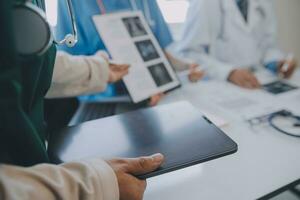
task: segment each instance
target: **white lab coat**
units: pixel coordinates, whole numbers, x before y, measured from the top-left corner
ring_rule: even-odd
[[[54,67],[54,71],[51,86],[47,94],[46,98],[55,98],[72,97],[104,91],[106,89],[109,79],[109,65],[107,61],[102,57],[103,52],[99,51],[94,55],[90,56],[74,56],[64,52],[58,50]]]
[[[198,63],[207,70],[208,75],[220,79],[227,79],[232,70],[238,68],[247,68],[260,66],[273,61],[277,61],[284,59],[285,55],[281,52],[277,46],[277,31],[275,13],[272,0],[249,0],[248,22],[245,21],[237,5],[235,0],[193,0],[189,9],[186,23],[183,31],[182,38],[177,42],[171,48],[175,54]]]

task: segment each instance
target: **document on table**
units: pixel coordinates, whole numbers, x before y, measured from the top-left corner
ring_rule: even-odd
[[[144,15],[139,11],[134,12],[121,12],[103,15],[98,15],[93,17],[94,23],[99,34],[113,59],[120,62],[127,63],[131,65],[129,73],[123,80],[128,90],[133,102],[137,103],[146,99],[153,95],[167,91],[178,87],[180,83],[175,73],[158,42],[154,36],[150,28],[145,19]]]
[[[269,113],[275,110],[282,109],[281,104],[278,104],[273,95],[271,95],[261,90],[248,90],[237,87],[231,84],[222,82],[214,81],[204,81],[194,84],[190,84],[184,85],[181,89],[174,92],[166,96],[162,101],[162,103],[170,103],[170,102],[186,100],[193,104],[196,107],[205,115],[218,126],[222,127],[232,122],[232,121],[249,119],[249,118],[261,115],[265,113]],[[275,102],[271,105],[270,102]]]
[[[253,116],[259,115],[263,113],[268,113],[273,111],[279,109],[281,104],[277,104],[277,99],[272,95],[262,90],[249,90],[241,88],[229,83],[217,82],[212,82],[200,88],[205,95],[204,100],[202,100],[206,102],[212,106],[217,108],[223,113],[227,113],[227,116],[230,116],[230,118],[235,120],[240,119],[247,119]],[[271,105],[270,102],[274,102]]]

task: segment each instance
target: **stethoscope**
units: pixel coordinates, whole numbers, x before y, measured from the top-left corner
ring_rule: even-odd
[[[271,114],[268,118],[268,121],[271,127],[272,127],[276,130],[284,134],[295,137],[300,137],[300,134],[291,133],[282,129],[274,123],[274,119],[277,117],[281,117],[290,118],[296,120],[296,123],[294,123],[295,128],[296,127],[300,127],[300,116],[295,115],[291,112],[284,110]]]
[[[300,137],[300,133],[298,134],[292,133],[285,130],[284,130],[277,125],[276,126],[275,119],[279,117],[289,118],[295,120],[294,127],[300,127],[300,116],[298,116],[289,111],[285,110],[281,110],[270,114],[258,117],[253,118],[249,120],[247,120],[250,125],[253,126],[261,124],[266,122],[273,128],[279,132],[289,136],[296,137]]]
[[[74,47],[78,41],[76,21],[73,9],[71,0],[66,0],[67,4],[68,12],[71,19],[72,27],[72,33],[68,34],[61,40],[56,40],[53,35],[51,28],[48,22],[44,10],[40,8],[42,8],[42,3],[38,0],[37,1],[38,6],[34,5],[30,0],[25,0],[22,2],[14,5],[13,14],[13,28],[15,36],[15,44],[17,51],[20,56],[24,56],[41,55],[45,53],[49,49],[53,43],[57,45],[65,45],[69,47]]]
[[[151,27],[154,27],[156,24],[154,20],[152,19],[150,9],[148,2],[148,0],[143,0],[142,2],[144,10],[144,14],[148,23]],[[97,0],[98,5],[101,12],[103,14],[107,13],[106,9],[104,5],[103,0]],[[136,0],[129,0],[130,5],[133,10],[135,11],[139,10],[137,5]]]

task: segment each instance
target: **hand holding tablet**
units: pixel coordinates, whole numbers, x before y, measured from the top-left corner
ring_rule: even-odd
[[[215,159],[237,152],[237,144],[225,134],[188,102],[177,103],[136,111],[85,123],[77,126],[65,128],[57,135],[49,140],[49,153],[52,160],[57,163],[90,157],[101,157],[108,160],[116,158],[132,158],[151,155],[158,152],[163,154],[165,159],[160,168],[154,171],[136,174],[139,179],[145,179]]]

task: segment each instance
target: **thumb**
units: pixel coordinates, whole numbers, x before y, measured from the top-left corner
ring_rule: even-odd
[[[121,72],[126,71],[129,69],[129,65],[127,64],[121,64],[115,65],[117,64],[111,64],[110,66],[112,70]]]
[[[154,155],[146,157],[142,157],[133,159],[129,159],[128,165],[127,172],[133,175],[143,175],[143,174],[151,172],[155,170],[159,167],[160,167],[164,160],[164,156],[161,154],[154,154]]]

